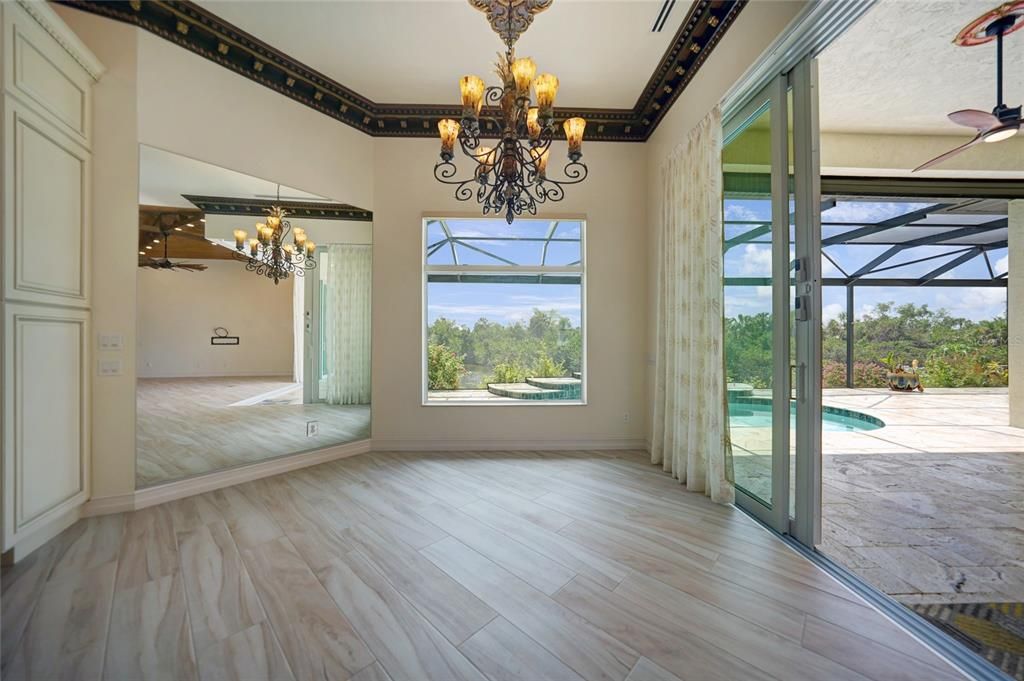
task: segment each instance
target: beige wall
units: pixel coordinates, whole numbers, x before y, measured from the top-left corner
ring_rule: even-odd
[[[137,371],[139,377],[240,376],[291,375],[293,370],[293,278],[276,285],[272,280],[246,271],[240,263],[230,260],[196,260],[209,268],[205,271],[195,272],[138,269],[138,306]],[[241,340],[238,346],[211,345],[214,327],[223,327]]]
[[[942,135],[890,135],[825,132],[821,135],[821,169],[823,175],[912,176],[911,170],[924,162],[968,141],[970,137]],[[995,144],[981,144],[924,172],[920,176],[964,178],[1024,178],[1024,137],[1018,137]]]
[[[368,209],[373,203],[372,161],[373,138],[188,51],[148,32],[139,31],[139,140],[145,144]]]
[[[118,376],[99,376],[92,372],[92,496],[101,497],[130,492],[135,484],[135,327],[138,209],[138,170],[136,29],[60,5],[51,5],[108,69],[94,88],[93,134],[93,268],[93,351],[99,334],[121,334],[124,339],[124,349],[120,352],[124,372]]]
[[[1024,200],[1009,201],[1009,242],[1008,247],[1009,267],[1007,296],[1009,356],[1008,360],[1011,379],[1009,391],[1010,413],[1010,425],[1024,429]]]
[[[375,173],[378,200],[374,207],[373,350],[373,437],[376,448],[457,441],[515,445],[524,441],[613,443],[640,440],[643,436],[643,353],[646,317],[645,151],[642,144],[584,143],[584,154],[591,173],[586,183],[567,189],[565,200],[540,217],[579,212],[587,216],[587,258],[588,406],[421,406],[422,282],[421,232],[423,215],[478,213],[478,205],[453,200],[450,188],[439,185],[430,174],[438,152],[438,143],[427,139],[405,140],[377,139]]]

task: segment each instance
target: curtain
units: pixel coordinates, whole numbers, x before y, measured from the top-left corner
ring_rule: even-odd
[[[371,395],[370,311],[372,247],[368,245],[346,245],[328,245],[323,280],[324,284],[323,299],[324,310],[321,319],[324,342],[324,400],[329,404],[369,404]]]
[[[731,448],[728,440],[723,345],[721,110],[717,106],[690,132],[687,138],[670,156],[662,169],[663,196],[658,247],[656,382],[651,447],[652,463],[660,464],[691,491],[702,492],[721,504],[734,501],[731,468]]]

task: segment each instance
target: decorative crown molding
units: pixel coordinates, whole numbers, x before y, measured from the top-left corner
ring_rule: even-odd
[[[103,64],[69,28],[50,6],[43,0],[16,0],[18,6],[23,9],[82,67],[93,80],[98,80],[105,71]]]
[[[138,26],[290,98],[372,136],[391,137],[436,137],[436,123],[443,118],[461,118],[461,105],[412,104],[378,104],[265,43],[188,0],[54,0],[65,5]],[[645,142],[708,57],[749,0],[694,0],[688,13],[632,109],[578,108],[556,108],[555,115],[558,120],[579,116],[588,119],[586,140]],[[551,0],[516,0],[519,7],[540,6]],[[497,137],[500,131],[484,125],[483,137]],[[494,0],[471,0],[474,5],[498,5]]]
[[[357,221],[372,221],[373,217],[372,212],[346,204],[331,203],[286,201],[193,195],[181,195],[187,200],[192,203],[205,214],[265,216],[270,206],[279,206],[287,211],[290,216],[309,219]]]

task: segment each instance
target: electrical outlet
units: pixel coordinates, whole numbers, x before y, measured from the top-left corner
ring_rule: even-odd
[[[319,435],[319,421],[308,421],[306,424],[306,437],[314,437]]]
[[[630,415],[627,411],[623,416],[623,422],[625,423],[629,423],[630,421]]]

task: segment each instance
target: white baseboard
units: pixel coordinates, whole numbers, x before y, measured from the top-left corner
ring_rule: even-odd
[[[310,452],[284,457],[184,479],[138,490],[133,493],[92,498],[80,508],[83,517],[137,510],[162,503],[351,456],[377,451],[538,451],[593,450],[649,450],[649,443],[642,439],[560,440],[471,440],[376,439],[348,443]]]
[[[90,516],[136,510],[190,496],[335,460],[371,451],[371,440],[363,440],[305,453],[284,457],[184,479],[138,490],[133,493],[91,499],[82,508],[82,516]]]
[[[469,440],[373,439],[373,451],[540,451],[577,450],[620,450],[645,449],[644,439],[561,440],[526,440],[522,439],[506,440]]]
[[[10,549],[11,562],[17,562],[41,546],[55,537],[82,517],[84,506],[78,505],[56,515],[44,524],[38,527],[23,538],[17,541]]]

